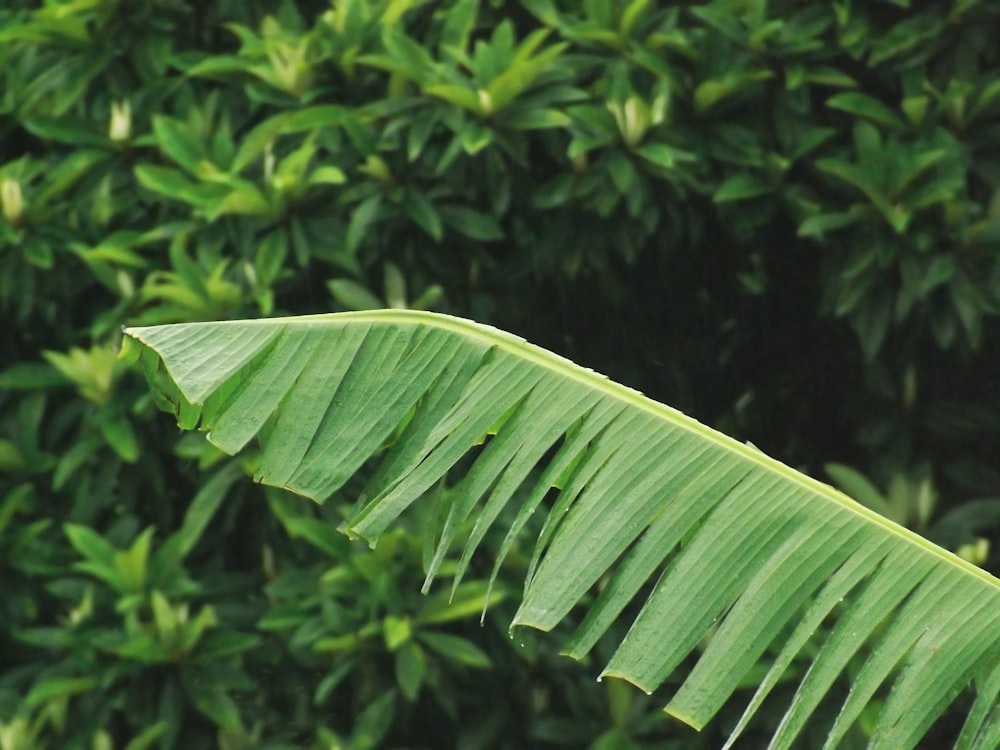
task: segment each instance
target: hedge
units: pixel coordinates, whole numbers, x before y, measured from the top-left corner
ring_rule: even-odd
[[[253,468],[177,431],[157,413],[138,377],[116,362],[121,326],[381,307],[431,308],[498,324],[642,390],[840,486],[863,501],[996,573],[1000,503],[997,313],[1000,309],[1000,5],[994,0],[852,3],[497,0],[291,2],[145,0],[13,0],[0,9],[0,431],[0,743],[6,748],[393,747],[717,747],[732,713],[697,736],[657,711],[664,701],[591,679],[531,632],[508,638],[504,593],[521,584],[527,559],[511,556],[483,628],[484,570],[449,604],[443,589],[419,595],[426,553],[405,528],[368,551],[335,532],[361,483],[351,484],[321,510],[291,496],[235,481]],[[851,740],[864,743],[864,720]]]

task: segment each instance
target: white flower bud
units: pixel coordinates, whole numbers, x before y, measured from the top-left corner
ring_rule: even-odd
[[[4,218],[10,223],[14,225],[19,224],[23,212],[24,204],[22,191],[20,183],[15,179],[6,176],[0,183],[0,205]]]
[[[120,101],[112,102],[109,129],[109,138],[115,142],[121,142],[129,139],[131,132],[131,110],[129,101]]]
[[[263,170],[265,181],[271,182],[274,174],[275,158],[273,148],[273,140],[266,145],[264,152]]]
[[[627,145],[634,146],[640,142],[649,128],[649,114],[646,105],[638,96],[632,95],[626,100],[623,111],[625,124],[623,137]]]
[[[492,99],[488,91],[484,89],[478,89],[477,93],[482,114],[489,115],[493,112],[493,104]]]
[[[669,105],[669,100],[667,94],[661,93],[654,98],[651,108],[651,113],[652,125],[659,125],[665,123]]]

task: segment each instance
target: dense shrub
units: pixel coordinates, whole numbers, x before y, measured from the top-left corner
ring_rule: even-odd
[[[995,570],[1000,504],[997,325],[1000,296],[1000,3],[993,0],[909,3],[712,2],[708,3],[357,0],[318,2],[52,0],[44,5],[14,0],[0,9],[0,431],[0,743],[5,747],[297,747],[586,745],[718,746],[712,729],[695,738],[634,692],[598,684],[528,633],[522,649],[507,638],[503,596],[524,574],[518,557],[504,570],[484,629],[477,626],[486,586],[474,580],[450,606],[443,591],[420,597],[422,550],[411,533],[400,529],[368,554],[333,530],[353,499],[348,488],[322,508],[236,480],[253,467],[224,458],[201,439],[182,438],[158,415],[137,378],[114,360],[122,325],[392,306],[431,307],[502,325],[647,392],[817,474],[823,473],[875,508]]]

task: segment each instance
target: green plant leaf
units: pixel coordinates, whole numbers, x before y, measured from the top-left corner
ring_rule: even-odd
[[[502,125],[517,130],[530,130],[566,127],[572,123],[571,117],[558,110],[547,108],[517,108],[504,112],[501,119]]]
[[[278,278],[284,268],[285,262],[288,252],[289,241],[288,233],[280,230],[275,230],[266,235],[258,244],[253,267],[258,280],[265,285],[270,285]]]
[[[903,128],[903,122],[899,116],[880,101],[869,95],[859,92],[851,92],[839,93],[827,100],[827,106],[844,111],[851,114],[866,118],[878,123],[898,130]]]
[[[389,651],[396,651],[411,640],[412,633],[412,624],[409,618],[400,618],[390,615],[383,620],[383,634],[386,647]]]
[[[207,157],[204,147],[196,135],[188,125],[173,118],[162,116],[153,116],[153,128],[157,143],[163,152],[190,173],[197,174],[199,162]]]
[[[892,201],[885,188],[886,175],[867,165],[855,164],[832,158],[818,159],[815,166],[851,185],[863,193],[897,233],[902,233],[908,225],[912,215],[901,205]]]
[[[20,362],[0,371],[0,390],[39,390],[68,385],[72,383],[71,379],[64,373],[49,364],[40,362]]]
[[[884,495],[863,474],[848,466],[836,463],[828,463],[823,467],[826,472],[840,489],[861,503],[884,516],[891,518],[895,516],[894,510]]]
[[[150,747],[166,733],[170,724],[166,721],[160,721],[148,727],[137,735],[125,746],[124,750],[146,750]]]
[[[698,728],[714,716],[768,648],[779,654],[758,687],[765,694],[795,658],[811,664],[777,733],[775,747],[788,747],[859,651],[868,654],[830,732],[833,745],[863,710],[876,713],[873,746],[912,748],[957,694],[971,684],[993,686],[1000,666],[1000,582],[981,570],[818,482],[661,404],[509,334],[461,319],[411,311],[379,311],[268,320],[178,325],[126,330],[153,353],[169,378],[152,377],[167,403],[191,403],[213,443],[234,453],[256,437],[262,448],[255,478],[323,502],[373,456],[382,456],[363,494],[366,503],[344,525],[350,533],[373,541],[409,507],[474,454],[448,494],[428,582],[462,528],[472,527],[453,585],[462,600],[461,571],[487,529],[501,522],[503,508],[514,501],[520,506],[506,533],[515,536],[563,478],[538,539],[514,625],[550,630],[586,601],[585,614],[565,650],[580,659],[637,603],[642,607],[601,674],[624,678],[648,692],[659,689],[691,655],[699,658],[664,709]],[[997,714],[977,711],[971,735],[994,731]],[[891,688],[884,703],[871,702],[885,682]],[[488,598],[476,589],[469,604]],[[400,431],[383,456],[386,438]]]
[[[205,213],[211,222],[220,216],[230,214],[257,217],[269,217],[272,212],[272,206],[260,189],[249,183],[242,181],[234,181],[234,188],[218,200],[213,201]]]
[[[713,194],[713,202],[720,203],[744,200],[761,196],[771,192],[770,186],[758,176],[744,173],[734,175],[726,179]]]
[[[869,65],[874,66],[926,44],[930,40],[939,35],[945,19],[929,14],[919,14],[907,19],[897,24],[874,45],[869,61]]]
[[[107,145],[107,137],[95,131],[91,123],[71,118],[56,118],[41,116],[24,122],[24,127],[30,132],[38,137],[70,144],[76,147],[87,146],[95,146],[99,147]]]
[[[237,463],[230,463],[223,467],[204,483],[192,500],[184,517],[181,527],[175,534],[179,546],[178,551],[181,559],[192,550],[199,540],[224,499],[231,485],[242,473]]]
[[[308,185],[327,184],[338,185],[346,182],[346,176],[342,170],[334,166],[320,166],[309,174],[308,181]]]
[[[472,615],[484,612],[491,604],[495,605],[505,597],[499,592],[493,591],[486,582],[478,581],[458,583],[450,591],[441,591],[428,598],[416,617],[416,622],[420,625],[440,624],[466,618]]]
[[[823,238],[825,233],[849,226],[859,221],[861,217],[857,212],[850,211],[837,213],[821,214],[809,217],[800,224],[797,233],[799,237],[810,237]]]
[[[253,634],[236,632],[231,630],[210,630],[198,639],[197,644],[196,661],[200,664],[211,664],[244,653],[261,645],[262,639],[258,636]]]
[[[360,713],[355,724],[348,746],[360,750],[373,750],[379,746],[382,739],[388,732],[391,727],[396,708],[394,692],[389,691],[372,702]]]
[[[409,190],[402,205],[408,216],[436,241],[440,241],[443,236],[443,229],[441,218],[433,204],[424,192],[419,190]]]
[[[117,415],[113,417],[102,419],[99,424],[99,429],[108,444],[123,461],[133,464],[139,457],[139,443],[130,420],[125,415]]]
[[[417,638],[435,652],[458,665],[481,669],[486,669],[493,666],[489,656],[473,643],[465,638],[435,631],[418,631]]]
[[[118,550],[105,539],[88,527],[76,524],[64,524],[64,530],[73,547],[89,561],[112,568]]]
[[[413,701],[417,699],[426,673],[426,655],[419,645],[410,641],[397,651],[395,657],[395,670],[397,682],[404,695],[408,700]]]
[[[40,705],[50,700],[67,697],[95,689],[99,683],[97,677],[52,677],[43,680],[34,685],[31,690],[25,698],[25,705],[30,708]]]
[[[461,234],[476,240],[491,241],[502,239],[504,235],[500,226],[494,218],[486,213],[462,206],[452,205],[443,205],[438,208],[444,222]]]
[[[704,113],[713,107],[719,102],[731,96],[744,93],[752,88],[750,84],[768,79],[774,74],[769,70],[756,70],[754,71],[743,71],[727,73],[724,77],[704,81],[697,86],[694,92],[694,101],[695,111],[700,114]]]
[[[690,154],[681,150],[663,144],[655,143],[647,143],[640,146],[635,150],[638,154],[648,161],[658,166],[668,169],[674,168],[678,162],[691,161],[694,157]]]
[[[0,440],[0,471],[7,472],[18,472],[27,469],[27,462],[21,450],[14,444],[7,440]]]
[[[303,539],[335,559],[341,559],[345,557],[346,551],[344,535],[338,533],[330,524],[311,518],[292,518],[284,521],[284,525],[290,537],[296,539]]]
[[[384,308],[385,304],[367,288],[350,279],[333,279],[327,282],[327,286],[332,296],[343,305],[353,310],[366,310]]]
[[[32,202],[37,206],[43,206],[49,203],[55,197],[59,196],[80,180],[97,164],[108,157],[104,151],[81,149],[72,152],[67,155],[47,174],[45,182],[36,193]]]
[[[347,248],[350,253],[355,253],[364,240],[369,228],[373,225],[376,220],[382,197],[378,194],[374,194],[364,200],[353,209],[348,227],[345,242]]]
[[[197,205],[226,192],[225,188],[217,185],[207,185],[194,183],[180,172],[174,169],[149,165],[140,165],[135,168],[135,175],[140,184],[150,190],[154,191],[174,200],[180,200]]]
[[[241,734],[243,730],[239,709],[234,700],[223,687],[213,680],[208,669],[202,670],[189,669],[184,672],[184,684],[186,690],[199,712],[209,719],[221,729],[236,734]]]

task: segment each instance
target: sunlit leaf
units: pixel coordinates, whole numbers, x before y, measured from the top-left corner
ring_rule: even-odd
[[[151,351],[168,378],[153,376],[165,399],[197,413],[210,441],[232,453],[256,439],[261,448],[257,479],[323,502],[373,456],[380,459],[364,493],[364,505],[344,524],[347,532],[374,541],[405,511],[448,475],[457,483],[448,496],[427,583],[461,529],[473,524],[453,585],[457,601],[424,611],[416,622],[425,624],[467,614],[490,599],[479,587],[465,593],[460,575],[489,527],[514,536],[532,512],[547,513],[513,625],[550,630],[578,609],[583,616],[565,651],[580,659],[616,624],[629,625],[629,606],[641,606],[602,674],[623,678],[649,692],[661,689],[691,656],[698,656],[665,709],[697,728],[713,717],[769,648],[780,655],[759,686],[762,698],[794,658],[811,664],[776,735],[776,748],[791,744],[859,652],[867,656],[829,733],[834,746],[862,711],[876,712],[874,746],[912,748],[959,693],[971,685],[984,686],[987,705],[995,701],[1000,641],[1000,581],[830,488],[643,395],[504,332],[457,318],[409,311],[381,311],[265,320],[166,326],[126,331]],[[420,671],[414,654],[396,670],[406,692],[416,693]],[[993,732],[996,715],[976,709],[964,736]],[[391,624],[392,643],[401,644],[402,620]],[[890,686],[887,701],[871,703],[883,685]],[[200,709],[219,723],[223,716],[201,704]],[[516,521],[500,511],[513,504]],[[385,454],[386,438],[398,432]]]

